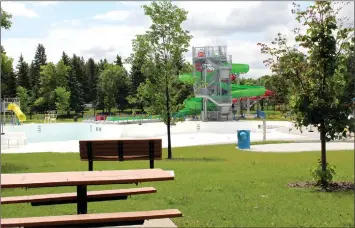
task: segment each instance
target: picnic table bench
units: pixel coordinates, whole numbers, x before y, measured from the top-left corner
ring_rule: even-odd
[[[37,188],[46,187],[77,186],[77,193],[65,193],[42,195],[2,197],[0,202],[4,204],[17,203],[30,203],[35,206],[68,203],[77,203],[77,215],[46,216],[42,217],[14,218],[1,218],[1,227],[70,227],[107,226],[112,225],[116,226],[123,225],[134,225],[143,224],[145,220],[149,219],[181,217],[182,213],[176,209],[145,211],[87,214],[87,204],[91,201],[97,201],[117,199],[126,199],[128,195],[132,195],[150,193],[155,193],[156,189],[151,187],[115,190],[93,191],[87,191],[87,185],[129,184],[154,181],[163,181],[174,180],[174,177],[169,172],[158,169],[145,169],[141,170],[103,171],[56,172],[52,173],[36,173],[14,174],[1,174],[1,188]]]
[[[123,139],[121,140],[79,140],[79,146],[80,156],[81,160],[88,161],[88,170],[91,171],[93,170],[93,161],[115,161],[138,160],[149,160],[150,168],[153,169],[154,167],[154,160],[162,160],[162,139]]]

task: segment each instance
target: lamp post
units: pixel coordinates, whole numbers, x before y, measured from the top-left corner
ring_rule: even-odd
[[[353,114],[354,122],[353,120],[354,128],[354,153],[355,151],[355,98],[352,99],[353,107]],[[351,135],[351,132],[350,133]]]

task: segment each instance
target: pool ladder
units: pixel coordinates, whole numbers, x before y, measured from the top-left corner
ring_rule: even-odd
[[[96,131],[100,131],[101,133],[101,127],[96,127]],[[92,132],[92,125],[90,125],[90,132]]]

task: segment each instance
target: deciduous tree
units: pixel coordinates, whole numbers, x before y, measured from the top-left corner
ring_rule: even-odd
[[[55,104],[57,112],[61,113],[62,115],[69,109],[70,103],[70,91],[67,91],[65,87],[57,87],[55,90]]]
[[[1,28],[7,29],[11,29],[10,28],[12,24],[11,20],[12,16],[12,15],[2,9],[1,10]]]
[[[25,88],[21,86],[17,86],[16,91],[16,97],[20,99],[20,107],[22,111],[22,112],[26,114],[30,112],[31,105],[31,100],[29,96],[28,92]]]
[[[167,125],[168,145],[168,158],[172,158],[170,128],[171,114],[178,111],[183,105],[179,103],[178,95],[179,93],[176,86],[178,83],[179,64],[182,54],[187,52],[192,36],[180,26],[187,18],[187,11],[173,5],[171,1],[160,1],[143,6],[146,15],[150,17],[152,24],[149,29],[144,35],[138,36],[133,42],[133,46],[138,46],[143,45],[146,57],[143,67],[143,72],[147,77],[145,83],[139,86],[138,93],[141,98],[146,104],[146,111],[150,114],[159,114]]]
[[[103,100],[104,108],[109,112],[111,112],[111,109],[117,107],[117,102],[119,98],[121,93],[123,92],[124,88],[128,88],[127,83],[128,79],[124,68],[120,66],[111,64],[106,64],[104,70],[100,73],[98,83],[98,96]]]
[[[349,85],[352,89],[354,81],[349,76],[350,72],[353,71],[353,64],[347,64],[349,61],[350,48],[353,44],[350,38],[354,35],[352,27],[343,27],[345,19],[338,16],[341,8],[340,3],[336,3],[328,1],[315,1],[315,3],[303,10],[296,3],[292,12],[295,14],[297,20],[303,28],[294,29],[295,35],[295,40],[296,45],[290,47],[284,35],[279,34],[272,43],[273,47],[265,44],[261,44],[261,52],[272,56],[264,62],[275,72],[286,78],[292,91],[291,104],[292,109],[296,116],[297,127],[312,125],[317,126],[320,133],[321,145],[321,154],[319,175],[321,187],[327,187],[330,175],[327,169],[326,148],[326,142],[335,139],[346,137],[345,127],[354,132],[353,118],[348,118],[352,111],[351,106],[351,99],[355,97],[354,90],[349,91]],[[306,51],[301,51],[298,47],[302,47]]]

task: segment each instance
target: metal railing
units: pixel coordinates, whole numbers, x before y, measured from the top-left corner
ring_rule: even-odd
[[[1,142],[1,149],[5,149],[18,148],[21,146],[25,146],[27,144],[27,140],[25,139],[11,139],[7,138],[3,139],[2,137]]]

